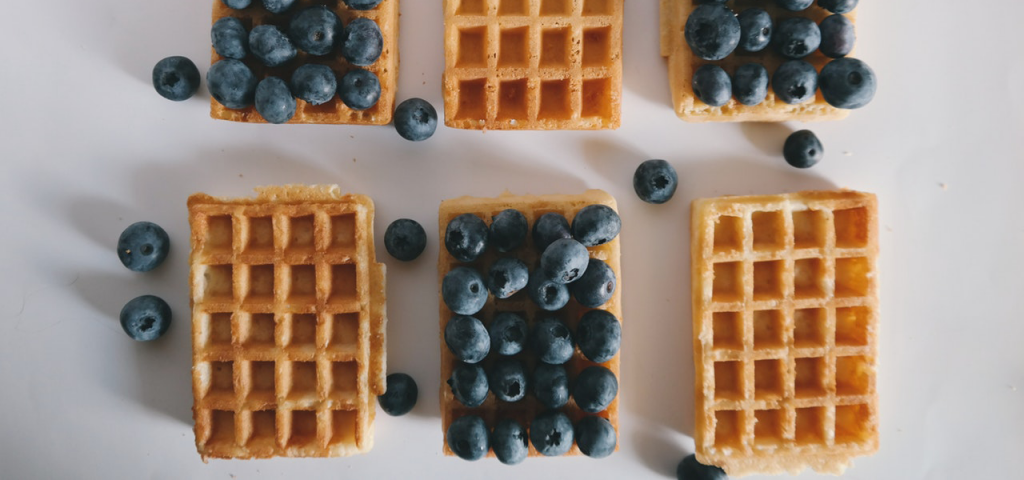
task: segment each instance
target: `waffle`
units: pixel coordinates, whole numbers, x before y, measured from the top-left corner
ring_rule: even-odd
[[[223,17],[235,17],[241,20],[248,31],[260,24],[274,24],[286,31],[291,15],[310,5],[326,4],[336,13],[346,26],[355,17],[366,17],[376,22],[382,33],[384,41],[382,55],[373,65],[363,68],[377,75],[380,81],[382,93],[378,103],[369,109],[360,111],[351,109],[344,104],[337,95],[328,102],[321,105],[312,105],[296,97],[296,113],[288,123],[301,124],[339,124],[384,125],[391,121],[394,108],[399,62],[398,35],[399,25],[399,0],[383,0],[375,9],[366,11],[351,10],[340,0],[297,0],[294,6],[283,14],[273,14],[267,11],[258,0],[244,10],[235,10],[228,7],[220,0],[213,0],[213,23]],[[306,63],[324,64],[332,68],[340,80],[343,75],[354,68],[338,53],[321,57],[311,56],[299,49],[295,60],[278,67],[268,67],[250,54],[243,61],[259,79],[271,76],[278,76],[287,82],[296,68]],[[248,123],[267,123],[253,106],[236,110],[227,108],[211,98],[211,118]],[[212,64],[222,59],[212,47]]]
[[[732,76],[737,67],[750,62],[760,63],[768,70],[769,78],[786,59],[779,54],[770,46],[760,52],[752,53],[743,52],[738,49],[723,60],[709,61],[694,56],[684,37],[686,20],[699,3],[694,0],[661,0],[661,54],[668,59],[669,78],[675,111],[681,119],[692,122],[761,122],[838,120],[846,117],[850,111],[833,107],[826,102],[819,90],[813,100],[801,104],[791,105],[777,99],[770,85],[766,99],[757,106],[746,106],[732,99],[723,107],[711,107],[693,96],[692,75],[703,64],[717,64]],[[792,12],[781,8],[774,2],[746,0],[733,0],[728,5],[737,13],[752,7],[758,7],[767,11],[777,23],[781,19],[798,16],[806,16],[818,23],[832,13],[815,4],[802,12]],[[814,66],[818,71],[831,60],[818,50],[803,59]],[[855,11],[846,15],[851,21],[855,21]]]
[[[446,227],[453,218],[465,213],[477,214],[489,225],[492,215],[513,207],[525,215],[531,227],[542,214],[553,212],[563,214],[571,221],[579,210],[588,205],[601,204],[616,208],[615,199],[604,191],[591,190],[579,195],[516,196],[506,193],[496,198],[480,198],[464,197],[445,201],[440,205],[439,216],[440,238],[444,238]],[[533,417],[547,409],[530,394],[517,403],[499,402],[491,392],[483,405],[476,408],[467,408],[455,399],[449,387],[446,383],[458,361],[446,346],[443,336],[445,325],[453,315],[441,298],[440,303],[441,388],[440,395],[442,426],[444,433],[455,419],[465,415],[476,415],[482,417],[491,429],[501,419],[512,418],[528,429]],[[543,312],[522,291],[507,299],[497,301],[492,295],[482,311],[473,316],[488,326],[495,312],[508,311],[521,313],[531,328],[537,318],[544,314],[558,316],[574,333],[582,315],[591,309],[583,307],[572,298],[567,306],[557,312]],[[603,260],[613,269],[618,280],[617,289],[612,298],[601,308],[613,314],[622,322],[621,293],[623,284],[620,263],[620,241],[618,237],[612,241],[589,249],[591,257]],[[500,256],[514,256],[525,262],[531,271],[539,265],[540,253],[535,251],[531,235],[527,235],[527,239],[522,247]],[[580,371],[596,364],[590,361],[577,349],[573,357],[564,365],[571,384]],[[468,265],[459,262],[450,255],[445,248],[441,248],[438,266],[439,282],[452,268]],[[469,265],[484,273],[499,256],[492,247],[477,260]],[[618,396],[600,416],[607,418],[618,432],[618,413],[619,401]],[[571,399],[561,410],[575,423],[585,415]],[[537,362],[532,354],[525,352],[515,357],[524,361],[529,373]],[[603,365],[620,378],[619,354]],[[482,364],[486,370],[497,356],[492,354]],[[529,457],[542,456],[530,443]],[[574,445],[566,455],[581,455],[578,447]],[[444,441],[444,455],[454,455]],[[487,456],[494,457],[493,450]]]
[[[692,289],[696,411],[696,456],[702,463],[720,466],[731,475],[793,473],[808,467],[822,473],[841,474],[853,457],[871,454],[878,450],[878,403],[876,380],[878,310],[877,285],[877,200],[872,194],[841,190],[762,196],[703,199],[693,202],[691,220]]]
[[[197,193],[188,199],[191,234],[190,276],[192,317],[194,418],[197,449],[203,458],[330,457],[366,452],[372,447],[376,397],[385,391],[385,266],[375,262],[372,200],[362,195],[341,195],[337,187],[261,187],[256,198],[223,199]]]
[[[623,0],[445,0],[445,48],[446,66],[444,78],[445,123],[450,127],[467,129],[551,130],[562,129],[613,129],[619,127],[621,101]]]

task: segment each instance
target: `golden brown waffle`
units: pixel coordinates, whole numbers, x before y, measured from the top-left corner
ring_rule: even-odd
[[[623,0],[445,0],[445,47],[446,67],[444,78],[445,123],[450,127],[468,129],[549,130],[564,129],[615,129],[620,125],[622,56]]]
[[[791,105],[777,99],[770,85],[766,99],[760,105],[746,106],[732,99],[723,107],[711,107],[694,96],[692,86],[693,73],[701,66],[707,64],[719,65],[732,76],[737,67],[750,62],[760,63],[767,69],[770,77],[786,59],[780,55],[770,46],[760,52],[746,54],[738,49],[725,59],[717,61],[708,61],[694,56],[684,37],[686,22],[690,14],[699,4],[694,0],[661,0],[661,54],[668,59],[669,78],[675,111],[681,119],[692,122],[774,122],[794,120],[805,121],[834,120],[845,118],[850,111],[833,107],[826,102],[819,90],[813,100],[797,105]],[[791,12],[780,7],[773,2],[745,0],[735,0],[727,5],[737,13],[754,6],[768,11],[777,25],[780,19],[804,15],[818,23],[831,13],[815,4],[802,12]],[[831,60],[818,50],[803,59],[814,66],[818,71]],[[846,15],[851,21],[855,21],[855,11]]]
[[[696,413],[696,456],[702,463],[721,466],[729,475],[793,473],[808,467],[822,473],[841,474],[853,457],[871,454],[878,450],[878,404],[876,374],[878,316],[877,241],[877,200],[872,194],[843,190],[760,196],[701,199],[692,203],[691,222],[692,286]]]
[[[274,24],[286,31],[291,15],[308,6],[325,4],[336,13],[345,25],[356,17],[365,17],[375,21],[380,28],[384,40],[382,56],[372,65],[363,68],[377,75],[380,81],[382,94],[377,104],[370,108],[362,111],[350,109],[336,96],[323,105],[312,105],[300,99],[296,99],[297,106],[295,116],[287,123],[302,124],[341,124],[384,125],[391,121],[394,108],[399,62],[398,36],[399,30],[399,0],[383,0],[375,9],[366,11],[350,10],[342,0],[297,0],[292,8],[283,14],[273,14],[267,11],[259,1],[254,1],[250,7],[242,10],[235,10],[228,7],[220,0],[213,0],[213,23],[223,17],[235,17],[241,20],[248,31],[260,24]],[[339,79],[346,73],[354,68],[338,53],[321,57],[311,56],[298,49],[298,54],[294,60],[278,67],[268,67],[250,54],[243,61],[260,80],[269,76],[277,76],[288,82],[295,69],[306,63],[324,64],[332,68]],[[211,118],[248,123],[267,123],[253,106],[237,110],[226,108],[211,97]],[[212,49],[212,64],[223,59]]]
[[[439,211],[439,225],[440,239],[444,238],[447,225],[453,218],[466,213],[478,214],[489,226],[492,216],[506,209],[517,209],[525,215],[531,228],[535,220],[544,214],[553,212],[562,214],[571,222],[577,212],[588,205],[601,204],[617,209],[615,199],[604,191],[591,190],[579,195],[517,196],[506,193],[496,198],[463,197],[442,202]],[[446,324],[454,315],[441,298],[440,302],[441,360],[441,377],[440,400],[443,432],[457,418],[467,415],[482,416],[490,429],[503,418],[515,419],[528,429],[533,418],[547,409],[530,394],[517,403],[499,402],[491,392],[483,404],[476,408],[468,408],[455,399],[447,383],[453,369],[459,362],[445,344],[443,334]],[[581,306],[573,298],[567,306],[557,312],[543,312],[527,296],[525,292],[520,292],[507,299],[497,300],[491,295],[482,311],[473,316],[488,326],[495,313],[505,311],[521,313],[530,328],[541,314],[558,316],[574,332],[582,315],[591,309]],[[451,269],[460,266],[470,266],[485,274],[494,261],[501,257],[512,256],[520,259],[532,270],[538,266],[540,254],[534,247],[531,234],[524,245],[512,252],[501,254],[489,249],[476,261],[469,264],[460,263],[442,247],[439,254],[438,273],[440,282]],[[600,308],[611,313],[622,322],[621,293],[623,284],[620,263],[620,241],[618,237],[606,244],[589,248],[591,258],[597,258],[607,263],[615,273],[618,285],[613,298]],[[582,369],[595,365],[577,349],[573,357],[564,365],[571,383]],[[619,399],[617,396],[607,409],[598,415],[607,418],[618,432],[618,413]],[[572,400],[561,409],[574,423],[586,415]],[[602,364],[620,379],[620,354]],[[537,362],[533,355],[524,353],[516,357],[522,359],[530,372]],[[530,443],[529,457],[542,456]],[[574,445],[567,455],[581,455],[578,447]],[[494,359],[490,356],[483,363],[486,370]],[[444,454],[454,455],[444,441]],[[493,450],[487,456],[494,457]]]
[[[191,234],[190,276],[193,331],[193,385],[196,444],[202,458],[329,457],[367,452],[372,446],[376,396],[385,391],[385,266],[375,262],[372,200],[362,195],[342,195],[336,186],[285,186],[259,188],[257,198],[223,199],[197,193],[188,199]]]

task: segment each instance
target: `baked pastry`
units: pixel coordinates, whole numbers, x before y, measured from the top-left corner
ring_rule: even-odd
[[[192,318],[194,419],[197,449],[203,458],[332,457],[366,452],[372,447],[376,397],[385,391],[385,268],[375,260],[373,236],[374,203],[363,195],[342,195],[337,186],[281,186],[260,188],[256,198],[223,199],[197,193],[188,199],[191,233],[190,276]]]
[[[794,473],[809,467],[821,473],[840,474],[854,457],[872,454],[878,450],[878,399],[876,384],[878,336],[878,218],[876,197],[871,194],[844,190],[694,200],[691,216],[692,297],[696,411],[696,457],[701,463],[719,466],[730,475]]]

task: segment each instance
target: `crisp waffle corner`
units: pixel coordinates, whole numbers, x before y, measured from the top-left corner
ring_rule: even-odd
[[[373,233],[374,204],[366,195],[342,195],[338,187],[285,186],[260,188],[255,198],[224,199],[198,193],[187,199],[191,232],[190,276],[192,321],[194,418],[197,450],[203,458],[334,457],[366,452],[372,447],[376,397],[385,391],[385,268],[375,260]]]
[[[383,49],[381,57],[373,64],[363,68],[373,73],[379,78],[381,86],[381,96],[376,105],[365,110],[354,110],[345,105],[337,95],[323,105],[312,105],[296,97],[296,113],[288,123],[297,124],[326,124],[385,125],[391,122],[395,105],[399,59],[398,37],[399,33],[399,0],[383,0],[375,9],[363,11],[349,9],[341,0],[325,2],[321,0],[299,0],[284,14],[276,15],[268,12],[258,0],[246,9],[236,10],[226,6],[221,0],[213,0],[212,19],[214,23],[222,17],[235,17],[242,21],[248,31],[257,25],[270,24],[287,27],[287,23],[282,19],[311,5],[327,4],[346,25],[355,18],[364,17],[373,20],[380,28],[383,38]],[[288,82],[296,68],[305,63],[323,64],[329,66],[340,79],[348,71],[357,68],[349,64],[341,54],[336,52],[328,56],[311,56],[300,50],[295,60],[278,67],[268,67],[249,54],[243,61],[253,72],[258,80],[275,75]],[[246,123],[267,123],[253,106],[241,109],[229,109],[211,98],[211,118]],[[211,65],[223,59],[211,47]]]
[[[489,225],[493,216],[506,209],[517,209],[525,215],[531,228],[537,218],[547,213],[559,213],[571,220],[580,209],[589,205],[602,204],[617,210],[615,198],[602,190],[591,190],[577,195],[518,196],[506,193],[496,198],[463,197],[442,202],[439,211],[439,238],[444,239],[447,224],[457,216],[467,213],[476,214]],[[528,429],[533,418],[547,409],[530,394],[517,403],[508,403],[497,400],[492,392],[480,407],[468,408],[455,399],[446,382],[459,362],[446,346],[443,336],[445,326],[453,314],[440,296],[440,322],[441,378],[440,399],[442,431],[446,433],[453,420],[466,415],[481,416],[490,429],[500,420],[511,417]],[[491,296],[482,311],[473,316],[488,326],[495,313],[507,310],[521,314],[530,328],[543,313],[522,291],[507,299],[499,300]],[[606,262],[616,274],[618,287],[611,300],[600,308],[611,313],[622,322],[622,273],[620,261],[620,236],[605,244],[589,248],[590,256]],[[590,310],[580,305],[573,298],[564,309],[553,313],[575,331],[582,315]],[[540,254],[533,246],[532,236],[528,235],[524,246],[503,256],[515,256],[528,265],[531,271],[538,266]],[[571,383],[582,369],[595,365],[577,349],[572,358],[564,365]],[[454,258],[442,247],[439,255],[438,266],[439,284],[450,270],[459,266],[468,266]],[[500,255],[490,250],[468,265],[484,273]],[[618,395],[607,409],[597,415],[604,417],[619,431],[618,411],[619,401]],[[571,399],[562,410],[574,424],[586,415]],[[601,365],[607,368],[620,380],[620,354]],[[519,355],[531,372],[537,360],[525,354]],[[575,443],[566,456],[583,455]],[[528,457],[542,456],[530,442]],[[448,456],[454,455],[444,440],[443,453]],[[494,359],[488,358],[483,363],[487,365]],[[494,458],[494,451],[489,451],[488,457]]]
[[[617,129],[621,120],[623,0],[444,0],[446,64],[444,78],[445,123],[450,127],[465,129],[549,130],[566,129]]]
[[[838,120],[848,116],[849,111],[831,106],[824,99],[819,90],[811,101],[795,105],[791,105],[777,99],[770,85],[765,101],[755,106],[744,106],[733,98],[723,107],[712,107],[697,99],[693,93],[692,80],[694,72],[701,66],[707,64],[719,65],[731,76],[737,67],[750,62],[761,63],[767,69],[770,77],[786,59],[769,47],[758,53],[745,53],[738,50],[725,59],[717,61],[706,61],[694,55],[684,37],[686,22],[692,11],[701,3],[696,0],[660,0],[661,55],[667,58],[673,106],[679,118],[691,122],[765,122]],[[763,8],[776,20],[789,17],[804,16],[818,23],[831,13],[816,4],[801,12],[791,12],[780,7],[773,2],[746,2],[746,6]],[[817,51],[803,59],[819,70],[832,59]],[[844,15],[855,22],[856,11]],[[730,7],[736,8],[735,2],[730,2]]]
[[[696,455],[700,462],[721,467],[730,475],[794,473],[809,467],[821,473],[841,474],[854,457],[873,454],[878,448],[878,396],[876,388],[878,340],[878,202],[873,194],[842,190],[760,196],[701,199],[692,203],[691,224],[692,288],[696,413]]]

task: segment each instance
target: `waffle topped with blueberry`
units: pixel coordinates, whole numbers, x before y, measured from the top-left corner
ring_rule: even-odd
[[[863,107],[873,98],[877,81],[873,70],[861,60],[850,57],[855,43],[855,10],[858,0],[797,0],[702,2],[695,0],[661,0],[661,55],[667,58],[674,110],[681,119],[693,122],[726,121],[772,122],[793,120],[810,121],[843,119],[851,109]]]
[[[842,190],[759,196],[698,199],[691,206],[691,251],[696,423],[695,442],[697,459],[703,464],[721,467],[730,475],[796,473],[808,467],[822,473],[840,474],[855,457],[874,454],[879,447],[879,415],[876,385],[879,317],[877,264],[878,246],[877,200],[873,194]]]
[[[188,199],[191,234],[190,274],[192,321],[194,418],[197,449],[203,458],[325,457],[346,456],[369,451],[372,447],[376,397],[385,391],[385,273],[383,264],[376,263],[373,238],[373,202],[365,195],[342,195],[337,186],[286,186],[260,188],[256,198],[223,199],[197,193]]]
[[[399,0],[213,0],[212,65],[206,79],[211,92],[211,118],[250,123],[346,124],[383,125],[391,122],[394,109],[399,61],[398,41],[399,25]]]
[[[439,212],[439,229],[445,245],[439,255],[441,354],[441,405],[446,454],[469,460],[490,456],[510,465],[534,456],[588,455],[599,459],[617,450],[619,353],[622,315],[619,231],[621,227],[614,198],[602,191],[592,190],[580,195],[518,196],[507,194],[494,198],[459,198],[442,202]]]
[[[467,129],[551,130],[560,129],[615,129],[620,125],[622,69],[623,0],[445,0],[445,66],[444,83],[445,122],[449,127]]]

